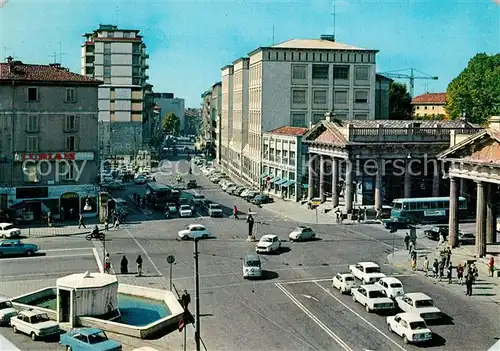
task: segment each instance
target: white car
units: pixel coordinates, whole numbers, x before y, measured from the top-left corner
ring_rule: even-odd
[[[342,294],[346,293],[350,293],[352,289],[356,287],[355,278],[352,274],[348,273],[338,273],[333,277],[332,282],[332,287],[338,289]]]
[[[246,197],[246,195],[252,190],[250,189],[245,189],[238,195],[241,197]]]
[[[303,226],[299,226],[290,233],[289,236],[290,241],[314,240],[316,235],[314,231],[309,227]]]
[[[185,229],[178,232],[178,236],[183,240],[200,238],[207,238],[211,236],[206,227],[202,225],[198,224],[190,224]]]
[[[375,285],[362,285],[357,288],[353,288],[351,291],[352,297],[354,302],[358,302],[365,307],[367,312],[387,310],[393,310],[395,307],[394,301],[387,296],[382,288]]]
[[[13,238],[19,237],[21,236],[21,232],[19,228],[13,227],[15,226],[11,223],[0,223],[0,237],[5,238],[3,239],[10,238],[8,239]]]
[[[209,216],[212,217],[223,217],[223,211],[220,205],[218,204],[209,204],[208,211]]]
[[[39,338],[49,337],[53,335],[60,334],[60,329],[58,323],[49,319],[48,314],[31,309],[17,313],[19,314],[10,319],[10,323],[14,333],[21,332],[30,336],[33,341],[37,340]]]
[[[188,205],[181,205],[179,211],[180,218],[181,217],[192,217],[193,215],[193,213],[191,207]]]
[[[10,300],[6,299],[7,298],[0,297],[0,325],[9,325],[10,323],[10,319],[18,314],[17,310],[14,308]]]
[[[222,186],[222,190],[225,191],[230,187],[233,186],[235,186],[235,184],[230,182],[226,182],[228,183],[224,183]]]
[[[373,262],[359,262],[355,265],[350,265],[349,270],[357,279],[361,280],[363,284],[372,284],[384,277],[387,277],[382,273],[380,271],[380,266]]]
[[[172,214],[174,214],[178,212],[178,209],[175,203],[168,203],[166,207],[167,207],[168,211]]]
[[[432,298],[425,294],[417,292],[418,293],[408,293],[398,297],[396,297],[396,302],[399,308],[404,312],[409,312],[414,313],[418,315],[425,320],[437,320],[442,319],[443,315],[442,311],[435,306]]]
[[[263,235],[256,246],[256,252],[261,253],[274,253],[278,252],[281,246],[281,244],[277,235]]]
[[[430,341],[432,339],[433,335],[432,331],[428,328],[424,320],[419,315],[412,313],[399,313],[398,315],[392,316],[386,318],[387,322],[388,329],[393,332],[402,337],[405,344],[414,343],[422,343]]]
[[[398,296],[404,295],[404,292],[403,285],[399,279],[392,277],[386,277],[379,279],[375,284],[383,288],[389,298],[395,298]]]

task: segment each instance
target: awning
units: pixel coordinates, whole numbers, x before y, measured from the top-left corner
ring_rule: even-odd
[[[282,187],[288,187],[295,184],[295,181],[292,180],[288,180],[286,183],[282,184]]]
[[[268,182],[273,183],[274,183],[280,180],[280,178],[279,177],[275,177],[273,178]]]
[[[267,177],[269,174],[268,173],[264,173],[262,174],[261,174],[260,178],[262,179]]]
[[[282,179],[278,181],[274,184],[278,185],[282,185],[286,183],[287,181],[288,183],[288,179]]]

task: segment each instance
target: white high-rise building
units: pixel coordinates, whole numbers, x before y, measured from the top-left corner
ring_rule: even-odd
[[[135,155],[143,146],[143,123],[146,113],[144,103],[144,97],[148,70],[146,47],[138,30],[119,29],[116,25],[101,25],[98,29],[90,33],[84,34],[85,41],[82,45],[82,74],[98,79],[105,83],[99,87],[99,139],[102,156],[121,156],[125,157]]]

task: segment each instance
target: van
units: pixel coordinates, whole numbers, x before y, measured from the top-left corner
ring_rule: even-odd
[[[262,273],[261,262],[260,258],[257,254],[253,253],[249,253],[244,256],[243,263],[243,277],[244,279],[251,278],[258,278],[262,277]]]

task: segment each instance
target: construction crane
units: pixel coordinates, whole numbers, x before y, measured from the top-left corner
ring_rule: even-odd
[[[438,76],[431,76],[418,70],[413,68],[408,69],[404,69],[381,73],[380,74],[384,76],[389,78],[404,79],[408,79],[410,83],[410,89],[409,93],[412,98],[414,97],[414,79],[433,80],[438,80]],[[415,76],[415,72],[421,74],[421,76]],[[403,73],[409,71],[409,74]]]

